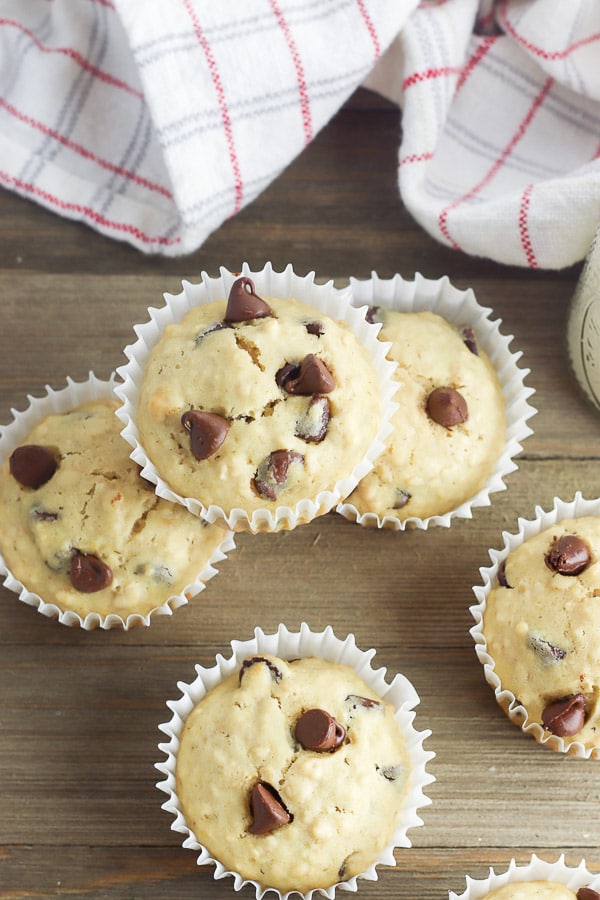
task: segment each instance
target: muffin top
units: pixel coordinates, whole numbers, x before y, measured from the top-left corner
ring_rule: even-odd
[[[381,409],[377,376],[368,354],[348,326],[294,299],[259,298],[250,279],[242,278],[233,284],[228,301],[214,301],[192,308],[179,323],[167,326],[151,353],[143,374],[136,420],[142,446],[163,480],[178,494],[199,500],[207,509],[211,504],[225,511],[293,506],[299,501],[333,489],[337,481],[350,475],[378,434]]]
[[[393,378],[399,383],[393,400],[399,405],[392,421],[394,430],[383,453],[375,461],[374,469],[363,478],[348,499],[360,514],[371,513],[403,520],[412,517],[424,518],[449,512],[473,496],[484,487],[505,444],[505,405],[499,381],[490,360],[478,344],[472,329],[459,329],[434,312],[407,313],[381,307],[372,307],[369,314],[372,320],[383,322],[378,339],[391,342],[388,358],[399,363]]]
[[[129,457],[129,447],[120,435],[120,424],[115,413],[118,402],[110,397],[85,403],[66,414],[52,414],[40,421],[0,468],[0,548],[9,569],[28,589],[63,611],[70,610],[84,617],[91,612],[104,616],[114,613],[124,618],[133,613],[144,615],[193,583],[225,536],[219,526],[207,526],[178,505],[157,497],[151,484],[139,476],[139,468]]]
[[[210,854],[233,872],[284,892],[330,886],[365,871],[390,841],[400,817],[410,778],[409,756],[392,706],[379,698],[350,667],[312,657],[286,662],[270,654],[246,659],[238,671],[207,693],[188,716],[181,736],[176,765],[177,792],[186,823]]]
[[[600,680],[600,617],[597,612],[600,593],[600,517],[581,517],[564,520],[530,538],[510,553],[498,573],[498,583],[488,597],[482,625],[488,650],[503,688],[511,691],[527,711],[529,721],[539,723],[547,731],[563,738],[567,744],[578,740],[588,748],[600,745],[598,696]]]
[[[586,888],[581,889],[576,893],[563,884],[547,881],[535,881],[531,882],[517,882],[508,884],[485,895],[481,900],[597,900],[599,894]]]

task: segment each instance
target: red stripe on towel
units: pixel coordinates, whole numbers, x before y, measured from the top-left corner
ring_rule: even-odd
[[[239,161],[235,145],[231,118],[219,69],[211,47],[201,26],[191,0],[182,0],[193,25],[194,33],[205,56],[216,94],[221,114],[221,118],[231,166],[234,175],[235,193],[234,207],[230,215],[234,215],[241,209],[244,191],[243,183]]]
[[[135,237],[143,243],[151,244],[158,244],[164,246],[173,245],[180,242],[180,238],[168,238],[160,235],[150,236],[131,224],[110,220],[98,213],[90,207],[67,201],[35,185],[13,177],[0,169],[0,179],[6,186],[23,194],[28,194],[66,214],[72,213],[89,220],[95,225],[99,225],[117,232],[126,233]]]
[[[166,188],[132,172],[110,162],[98,156],[80,144],[71,140],[38,120],[18,110],[2,98],[0,98],[0,107],[27,126],[39,131],[59,143],[66,148],[91,161],[103,168],[129,180],[151,191],[162,195],[169,199],[173,199],[170,191]]]
[[[276,0],[269,0],[272,9],[276,19],[284,35],[295,68],[298,85],[301,112],[306,145],[311,141],[313,136],[312,119],[309,96],[302,61],[296,45],[288,25],[282,13]]]
[[[441,211],[438,218],[438,226],[442,234],[455,249],[462,250],[461,246],[450,235],[447,218],[450,212],[461,204],[475,197],[493,178],[515,147],[526,133],[537,112],[547,95],[553,83],[553,78],[548,78],[542,88],[534,99],[527,113],[503,151],[484,176],[470,191],[455,200]]]

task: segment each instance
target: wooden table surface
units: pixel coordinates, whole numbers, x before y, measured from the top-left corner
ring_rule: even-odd
[[[0,193],[0,422],[9,422],[11,407],[24,408],[27,394],[42,395],[46,384],[60,389],[67,375],[82,381],[90,369],[103,379],[125,361],[122,352],[150,305],[162,305],[162,291],[178,292],[181,278],[197,280],[202,269],[216,275],[221,264],[236,271],[245,259],[256,269],[269,259],[278,269],[291,261],[299,273],[315,269],[318,279],[401,275],[448,276],[459,288],[473,287],[481,304],[492,307],[523,356],[538,413],[506,491],[493,495],[492,505],[445,529],[394,533],[363,529],[332,513],[290,533],[237,537],[237,548],[197,600],[143,629],[84,632],[47,619],[0,586],[0,898],[76,897],[138,900],[234,897],[232,879],[214,882],[211,869],[196,866],[196,853],[182,848],[157,788],[158,725],[169,718],[166,701],[178,696],[177,681],[193,679],[195,663],[210,665],[216,653],[228,654],[230,640],[251,638],[255,625],[272,632],[280,622],[295,630],[304,620],[316,631],[330,624],[340,638],[353,631],[359,648],[376,648],[375,662],[410,678],[421,698],[415,725],[433,731],[425,746],[437,754],[428,767],[437,780],[427,789],[432,803],[421,811],[425,826],[409,831],[413,847],[396,851],[397,868],[381,868],[378,882],[359,882],[362,899],[440,900],[465,888],[465,874],[483,878],[491,865],[502,871],[513,857],[525,862],[533,851],[549,860],[564,852],[570,864],[585,858],[593,872],[600,872],[599,763],[565,757],[538,746],[505,719],[486,683],[470,637],[472,592],[491,547],[501,547],[501,530],[514,530],[518,516],[531,517],[536,503],[547,509],[556,495],[569,500],[578,489],[587,497],[600,495],[600,418],[582,398],[569,370],[565,350],[565,322],[579,267],[558,273],[526,271],[468,257],[439,245],[416,225],[397,198],[396,167],[400,120],[396,109],[360,90],[295,162],[256,201],[212,235],[196,254],[178,259],[149,258],[7,192]]]

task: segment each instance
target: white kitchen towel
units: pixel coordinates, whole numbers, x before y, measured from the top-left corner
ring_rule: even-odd
[[[173,255],[194,251],[212,231],[256,197],[295,158],[363,80],[417,5],[417,0],[0,0],[0,183],[65,215],[84,221],[108,235],[129,241],[143,251]]]
[[[581,259],[589,248],[600,219],[600,2],[593,0],[508,0],[480,3],[475,0],[433,0],[422,2],[371,77],[371,84],[403,105],[403,134],[399,155],[399,190],[405,204],[420,224],[437,239],[459,250],[501,262],[534,268],[561,268]]]
[[[431,0],[418,4],[416,0],[0,0],[0,185],[150,253],[177,255],[193,252],[223,222],[252,201],[295,158],[362,82],[395,100],[402,108],[402,135],[398,160],[398,199],[436,239],[465,252],[523,266],[558,268],[584,257],[600,218],[600,2],[596,0]]]

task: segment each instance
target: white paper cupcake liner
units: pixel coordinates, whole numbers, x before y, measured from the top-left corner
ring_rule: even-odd
[[[563,854],[554,862],[547,862],[532,854],[529,862],[520,866],[512,858],[507,870],[501,873],[496,873],[490,866],[489,875],[484,879],[474,879],[467,875],[466,880],[467,886],[465,891],[459,895],[450,890],[449,895],[449,900],[481,900],[491,891],[502,887],[507,884],[521,882],[544,881],[554,882],[565,885],[575,893],[582,887],[589,887],[595,891],[600,891],[600,875],[594,875],[587,869],[585,860],[581,861],[577,867],[568,866],[565,862]]]
[[[124,403],[117,413],[124,423],[123,436],[133,448],[132,457],[142,468],[142,475],[153,483],[159,496],[185,505],[189,511],[211,522],[223,523],[232,530],[273,531],[281,528],[290,529],[330,510],[353,490],[357,483],[373,466],[373,461],[383,450],[385,441],[392,429],[390,420],[396,408],[391,399],[396,389],[392,377],[396,364],[387,360],[385,355],[389,346],[376,338],[381,326],[374,326],[365,321],[363,314],[350,304],[350,291],[337,291],[331,281],[321,285],[314,281],[314,272],[301,278],[289,264],[282,272],[276,272],[268,262],[261,271],[252,271],[245,262],[240,273],[232,273],[222,267],[220,277],[210,277],[203,271],[200,284],[182,283],[183,291],[177,295],[165,294],[165,305],[160,308],[149,308],[150,321],[134,327],[138,340],[123,350],[129,362],[116,370],[124,382],[116,387],[116,394]],[[200,498],[184,497],[171,489],[147,455],[140,441],[136,420],[140,388],[146,363],[165,326],[179,321],[196,305],[227,299],[233,281],[241,275],[252,278],[258,295],[295,299],[321,311],[332,318],[346,323],[369,354],[378,378],[382,401],[382,416],[378,434],[362,460],[356,465],[349,476],[338,481],[331,491],[321,491],[316,497],[303,499],[293,507],[280,505],[274,510],[262,508],[249,513],[239,507],[226,512],[217,505],[204,506]]]
[[[518,468],[513,458],[522,451],[522,441],[533,432],[526,422],[538,411],[527,402],[535,391],[523,383],[530,370],[518,367],[522,353],[508,350],[513,337],[500,334],[501,320],[491,318],[493,310],[480,306],[471,289],[459,290],[452,285],[447,277],[429,281],[416,272],[414,281],[406,281],[398,273],[392,279],[382,279],[374,272],[371,279],[363,281],[350,278],[353,304],[360,307],[379,306],[405,312],[432,311],[460,328],[472,327],[479,344],[486,353],[496,371],[505,400],[506,422],[506,435],[505,444],[484,487],[471,498],[447,513],[424,518],[410,517],[401,522],[394,516],[381,517],[374,513],[361,514],[350,502],[341,502],[335,510],[350,520],[361,525],[399,530],[410,528],[426,529],[431,525],[449,527],[454,518],[472,518],[474,508],[490,505],[490,494],[506,489],[504,477]]]
[[[495,584],[499,566],[514,550],[528,539],[565,519],[587,516],[600,516],[600,499],[585,500],[579,491],[570,503],[554,497],[552,510],[545,511],[537,505],[534,519],[517,518],[517,533],[502,532],[504,547],[500,550],[488,550],[493,565],[480,568],[483,584],[474,586],[473,590],[478,602],[469,609],[476,623],[469,631],[475,642],[476,655],[483,666],[485,678],[494,691],[497,702],[512,722],[525,733],[534,737],[537,742],[553,750],[582,758],[600,759],[600,747],[586,748],[582,742],[576,741],[565,742],[563,738],[545,731],[538,722],[529,722],[526,709],[519,703],[512,692],[503,687],[495,670],[494,660],[488,652],[487,643],[483,630],[483,622],[488,595]]]
[[[232,532],[224,532],[224,537],[206,565],[193,582],[186,586],[180,593],[170,596],[167,600],[144,615],[135,613],[124,618],[114,612],[104,616],[93,611],[83,617],[73,610],[62,610],[53,603],[47,602],[38,594],[31,591],[13,575],[0,552],[0,576],[4,576],[4,586],[16,593],[21,601],[37,608],[38,612],[48,617],[57,618],[61,624],[91,630],[99,627],[105,629],[120,627],[126,630],[137,625],[150,625],[152,618],[157,615],[172,615],[173,611],[203,590],[206,584],[217,572],[216,566],[235,546]],[[7,426],[0,426],[0,464],[23,442],[36,424],[47,415],[67,412],[84,403],[104,397],[114,397],[115,373],[106,381],[100,380],[90,371],[88,381],[76,382],[67,376],[66,387],[56,390],[46,385],[46,395],[38,398],[27,395],[29,405],[22,411],[11,409],[13,419]]]
[[[407,833],[409,829],[423,824],[417,810],[431,802],[424,792],[424,788],[436,779],[426,771],[426,765],[436,754],[423,748],[423,741],[432,734],[429,730],[418,732],[414,729],[414,707],[421,701],[412,685],[402,674],[397,674],[389,684],[385,679],[386,669],[371,666],[376,650],[361,651],[356,645],[353,634],[340,641],[329,626],[320,633],[312,632],[306,623],[302,623],[299,632],[291,632],[281,623],[276,633],[266,634],[257,627],[252,640],[231,642],[232,654],[228,659],[218,654],[214,667],[206,668],[196,665],[196,678],[190,683],[177,682],[182,695],[178,700],[166,703],[173,715],[169,722],[158,727],[168,737],[168,742],[159,744],[159,750],[166,754],[168,760],[156,764],[156,768],[166,777],[156,786],[168,795],[168,800],[161,806],[175,817],[171,829],[186,835],[182,846],[199,852],[197,865],[214,865],[214,879],[232,875],[236,892],[247,884],[253,885],[258,900],[271,890],[283,900],[293,896],[303,897],[307,900],[318,895],[333,898],[337,889],[354,891],[358,889],[357,879],[377,880],[377,865],[395,866],[394,847],[411,847]],[[351,666],[371,689],[396,708],[395,716],[404,736],[412,767],[410,792],[406,798],[402,815],[389,844],[365,872],[327,888],[316,888],[304,894],[297,891],[281,892],[272,887],[261,885],[225,868],[197,839],[185,822],[176,793],[176,762],[180,736],[188,715],[205,694],[239,668],[245,658],[264,653],[287,659],[314,657]]]

